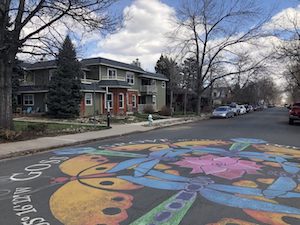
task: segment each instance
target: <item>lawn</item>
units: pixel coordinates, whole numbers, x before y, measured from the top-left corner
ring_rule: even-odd
[[[82,125],[78,124],[78,125],[58,123],[48,123],[36,122],[18,121],[14,121],[14,125],[15,129],[14,131],[0,131],[0,143],[17,141],[33,139],[38,137],[55,136],[69,134],[100,130],[109,129],[105,126],[101,125]]]
[[[76,125],[57,123],[48,123],[20,121],[14,121],[15,130],[18,131],[59,131],[57,132],[64,131],[68,131],[80,129],[85,130],[100,130],[105,129],[108,127],[102,126],[98,126],[100,125],[95,126],[91,125]]]

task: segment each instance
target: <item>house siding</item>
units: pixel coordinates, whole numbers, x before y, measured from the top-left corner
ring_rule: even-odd
[[[126,72],[128,71],[124,70],[115,68],[113,66],[111,67],[103,65],[101,65],[101,80],[107,80],[108,78],[108,69],[115,69],[117,72],[117,80],[121,80],[125,81],[126,79]]]
[[[103,95],[105,94],[99,93],[95,93],[95,100],[93,97],[93,105],[89,106],[90,105],[85,105],[85,94],[84,92],[83,97],[81,104],[81,115],[85,117],[93,116],[94,114],[94,103],[95,105],[95,115],[99,115],[103,113],[103,109],[102,104],[103,106],[102,100],[103,102]],[[93,95],[94,97],[93,93],[89,93]],[[90,92],[85,92],[88,93]]]
[[[162,107],[166,105],[166,88],[162,88],[162,82],[164,81],[158,81],[157,79],[156,84],[157,88],[156,99],[157,104],[156,105],[158,111],[160,111]]]
[[[45,86],[49,85],[49,74],[50,70],[37,70],[33,72],[34,76],[35,85],[40,85]]]
[[[90,70],[86,72],[87,79],[94,80],[99,80],[99,66],[90,66],[87,68]]]
[[[27,110],[27,108],[31,107],[33,111],[38,112],[45,112],[46,96],[46,94],[44,93],[27,93],[25,94],[21,94],[22,103],[23,107],[22,106],[22,110]],[[34,97],[34,104],[33,106],[29,106],[23,105],[23,103],[24,99],[24,95],[33,95]]]

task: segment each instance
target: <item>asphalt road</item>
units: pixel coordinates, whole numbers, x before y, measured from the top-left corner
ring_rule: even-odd
[[[68,148],[14,159],[0,161],[0,225],[43,225],[56,224],[79,225],[111,225],[122,224],[141,225],[176,224],[195,225],[240,224],[244,225],[263,224],[300,224],[300,161],[300,123],[293,126],[288,125],[287,110],[274,108],[229,119],[215,119],[161,129]]]

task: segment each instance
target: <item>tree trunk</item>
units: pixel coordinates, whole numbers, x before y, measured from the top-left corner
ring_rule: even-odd
[[[173,91],[171,88],[170,93],[170,104],[171,116],[173,116],[173,111],[174,113],[173,106]]]
[[[201,94],[198,94],[197,99],[197,115],[200,116],[201,112],[201,98],[202,100]]]
[[[188,114],[187,113],[187,91],[185,91],[184,96],[184,115]]]
[[[0,129],[9,129],[9,130],[13,129],[12,112],[12,69],[13,65],[10,60],[0,56]]]

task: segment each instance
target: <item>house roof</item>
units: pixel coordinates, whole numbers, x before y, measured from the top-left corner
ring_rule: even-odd
[[[94,83],[90,84],[81,83],[81,90],[84,92],[90,91],[94,91],[95,89],[95,92],[105,92],[106,90],[102,87],[100,87],[98,83]]]
[[[42,61],[31,64],[27,63],[23,63],[22,65],[25,69],[30,70],[48,69],[49,69],[58,67],[57,66],[56,64],[56,60],[50,60],[48,61]]]
[[[96,58],[90,58],[81,60],[81,63],[86,66],[91,65],[104,65],[111,66],[117,68],[121,68],[129,70],[136,72],[143,73],[145,73],[145,71],[141,68],[135,65],[131,64],[129,64],[113,60],[100,57]]]
[[[104,87],[109,87],[124,88],[131,88],[131,84],[130,86],[127,82],[118,80],[100,80],[102,81],[98,82],[99,86]]]
[[[157,80],[169,81],[169,80],[165,75],[158,73],[145,72],[144,74],[140,74],[139,77],[152,78],[159,79]]]
[[[129,64],[113,60],[100,57],[96,57],[98,58],[91,58],[83,59],[80,61],[83,70],[88,70],[87,66],[96,65],[105,65],[109,67],[122,69],[135,72],[138,73],[138,76],[141,77],[156,79],[160,80],[169,81],[167,77],[165,75],[161,74],[154,73],[148,72],[142,69],[142,68],[132,64]],[[32,70],[49,69],[56,68],[56,60],[50,60],[48,61],[42,61],[31,64],[27,63],[22,63],[22,67],[27,70]]]
[[[18,88],[18,92],[21,93],[37,93],[48,92],[48,87],[46,86],[32,85],[29,85],[25,86],[21,86]]]

